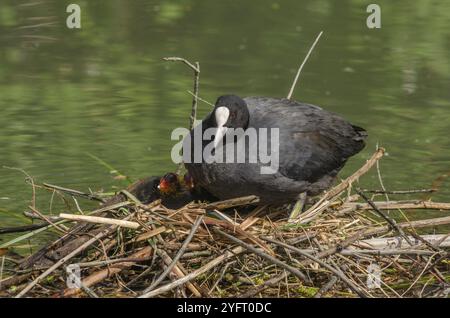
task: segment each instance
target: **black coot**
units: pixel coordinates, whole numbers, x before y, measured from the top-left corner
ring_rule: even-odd
[[[218,98],[213,111],[203,120],[201,125],[196,126],[188,137],[191,142],[191,163],[185,161],[185,166],[194,179],[196,184],[202,187],[220,200],[254,194],[260,197],[260,202],[264,204],[289,202],[297,199],[300,194],[316,195],[329,188],[349,157],[353,156],[365,147],[366,130],[351,124],[337,115],[316,106],[285,99],[261,97],[248,97],[243,99],[233,95],[226,95]],[[211,155],[220,146],[226,154],[226,148],[222,143],[237,143],[239,137],[226,138],[227,128],[242,128],[247,132],[249,128],[255,128],[259,137],[259,128],[279,128],[279,161],[277,173],[261,174],[261,167],[269,165],[260,161],[252,163],[247,160],[245,163],[225,163],[211,162],[202,157],[200,162],[194,163],[194,141],[195,131],[204,133],[207,128],[215,128],[214,142],[202,140],[201,148],[212,147]],[[270,133],[268,148],[270,149]]]

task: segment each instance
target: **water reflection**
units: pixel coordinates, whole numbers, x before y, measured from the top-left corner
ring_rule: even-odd
[[[379,31],[365,28],[366,11],[360,1],[226,1],[98,1],[76,1],[82,7],[82,30],[68,30],[65,26],[65,3],[60,1],[3,0],[0,6],[0,149],[0,165],[24,168],[38,180],[85,190],[125,186],[125,181],[114,179],[108,168],[93,159],[92,154],[133,178],[162,173],[175,168],[170,159],[170,131],[176,127],[187,127],[189,120],[192,79],[189,71],[181,65],[162,62],[164,56],[181,56],[201,62],[200,95],[211,102],[221,94],[286,96],[298,65],[320,29],[325,33],[304,70],[294,96],[300,100],[319,105],[339,113],[370,132],[368,148],[351,161],[341,175],[345,175],[360,165],[379,143],[388,149],[389,155],[381,164],[385,186],[394,189],[429,187],[434,179],[449,171],[450,153],[448,126],[450,119],[450,71],[448,1],[430,2],[423,0],[410,7],[406,1],[381,1],[383,26]],[[2,169],[0,183],[1,224],[18,223],[16,217],[26,206],[30,191],[17,171]],[[369,174],[363,181],[366,186],[378,187],[377,174]],[[448,182],[443,181],[441,198],[449,197]],[[200,117],[209,112],[209,106],[201,104]],[[50,210],[45,197],[40,203],[44,212]]]

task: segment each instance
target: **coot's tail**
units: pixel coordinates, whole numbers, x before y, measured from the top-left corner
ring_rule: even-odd
[[[355,132],[355,135],[354,140],[357,141],[364,141],[368,136],[368,134],[366,130],[358,126],[352,125],[353,128]]]

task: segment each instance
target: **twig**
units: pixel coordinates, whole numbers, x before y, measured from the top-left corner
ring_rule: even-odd
[[[143,294],[147,293],[151,291],[156,287],[157,287],[160,282],[164,280],[165,277],[171,272],[173,268],[184,253],[188,245],[192,239],[203,219],[203,216],[199,216],[193,225],[189,234],[186,238],[181,247],[173,259],[171,263],[157,279],[147,288],[143,291]]]
[[[181,278],[185,277],[187,272],[183,265],[179,263],[177,263],[173,268],[172,272],[176,277]],[[156,251],[157,255],[161,257],[165,264],[168,266],[173,262],[172,258],[168,255],[166,251],[162,249],[157,249]],[[191,291],[193,295],[197,297],[201,297],[203,295],[202,294],[197,286],[190,282],[186,282],[186,287]]]
[[[406,295],[407,292],[413,287],[426,271],[428,269],[431,262],[433,258],[433,256],[431,256],[428,261],[427,263],[421,272],[413,282],[408,288],[402,295],[402,296]],[[436,254],[438,254],[437,252]]]
[[[208,294],[211,294],[218,285],[223,278],[226,272],[229,267],[233,262],[226,263],[219,277],[212,286],[209,290]]]
[[[105,224],[114,225],[126,228],[136,229],[140,227],[141,226],[138,222],[127,221],[109,218],[93,216],[82,215],[70,214],[61,213],[59,216],[60,218],[69,220],[85,222],[93,223],[98,224]]]
[[[3,273],[5,260],[5,256],[2,256],[2,258],[0,268],[0,290],[2,289]]]
[[[190,119],[190,131],[193,128],[196,118],[198,102],[199,89],[199,85],[200,67],[199,62],[195,62],[195,65],[187,60],[183,58],[177,57],[166,57],[162,60],[169,61],[177,61],[185,63],[188,66],[194,71],[194,88],[192,106],[191,114]]]
[[[181,259],[190,259],[203,256],[209,256],[213,253],[212,252],[208,250],[203,250],[205,251],[195,251],[186,253],[181,256]]]
[[[3,234],[18,233],[31,231],[42,228],[47,226],[49,224],[44,223],[42,224],[35,224],[24,226],[13,227],[5,228],[0,228],[0,235]]]
[[[66,262],[73,257],[77,255],[84,250],[97,241],[113,232],[118,226],[112,226],[107,229],[102,231],[89,240],[67,255],[61,259],[39,276],[22,290],[15,298],[20,298],[26,294],[30,290],[43,279]]]
[[[307,54],[299,68],[295,78],[293,82],[290,90],[287,96],[287,99],[291,99],[292,95],[298,80],[301,72],[309,57],[313,50],[323,33],[323,31],[321,31],[316,38],[316,40],[315,40]]]
[[[108,268],[97,271],[91,274],[82,281],[82,286],[86,287],[90,287],[98,283],[107,278],[119,273],[123,270],[132,266],[139,261],[143,261],[148,260],[148,257],[152,254],[153,250],[151,246],[148,246],[136,252],[128,258],[123,259],[119,262]],[[64,297],[68,297],[73,296],[79,293],[81,289],[66,289],[63,294]],[[104,261],[104,264],[111,263],[117,260],[110,260],[108,261]],[[82,263],[77,263],[80,267],[86,264]]]
[[[203,99],[200,97],[195,95],[195,94],[188,90],[187,92],[192,96],[197,98],[198,100],[211,106],[214,107],[215,105],[209,102],[204,99]]]
[[[354,291],[357,295],[363,298],[367,298],[367,295],[361,291],[359,287],[358,287],[351,281],[340,271],[326,263],[322,261],[318,258],[307,253],[297,248],[279,241],[273,239],[268,237],[261,237],[265,240],[283,247],[288,249],[314,261],[315,262],[331,271],[332,272],[348,285],[350,289]]]
[[[320,289],[314,296],[314,298],[320,298],[327,292],[337,283],[338,279],[336,276],[332,276],[328,282],[320,288]]]
[[[251,196],[248,196],[220,201],[215,202],[207,204],[201,207],[207,210],[213,210],[211,209],[223,210],[238,206],[255,204],[259,202],[259,198],[258,197],[254,195],[249,195]]]
[[[414,247],[422,244],[421,243],[425,244],[433,250],[442,251],[439,247],[450,247],[450,241],[449,234],[424,235],[422,236],[416,235],[410,230],[411,237],[410,238],[411,241],[415,239],[417,240],[413,242]],[[374,238],[370,239],[362,240],[358,242],[358,246],[365,247],[363,248],[385,249],[400,248],[405,245],[405,240],[398,236],[396,237],[392,237]]]
[[[260,247],[270,255],[274,256],[275,254],[270,248],[270,247],[258,238],[252,234],[247,231],[243,230],[238,226],[225,220],[217,220],[209,217],[205,217],[204,222],[209,225],[213,225],[220,226],[224,228],[226,228],[243,236],[248,239],[252,242]]]
[[[368,236],[374,235],[388,231],[390,229],[386,226],[382,226],[374,229],[363,230],[350,237],[343,241],[315,255],[316,258],[322,258],[330,256],[338,252],[357,241],[364,238]],[[268,280],[259,286],[252,290],[239,296],[239,298],[248,298],[252,297],[267,288],[276,284],[284,279],[286,275],[290,274],[284,271],[283,273]],[[312,262],[309,260],[300,263],[305,266],[310,264]],[[447,220],[441,220],[450,222],[450,216]]]
[[[240,240],[235,237],[216,228],[214,231],[224,236],[235,243],[243,247],[251,252],[256,254],[261,257],[285,269],[302,280],[303,281],[310,282],[309,278],[299,270],[285,263],[274,257],[267,254],[248,244]]]
[[[382,194],[387,194],[398,195],[407,194],[426,193],[432,193],[438,191],[435,189],[427,189],[399,190],[385,190],[379,189],[381,190],[374,190],[364,189],[360,191],[362,191],[367,193]]]
[[[92,298],[99,298],[97,294],[88,287],[83,284],[81,284],[80,288],[89,296]]]
[[[34,209],[36,206],[36,192],[35,183],[33,177],[29,174],[23,169],[15,167],[13,167],[3,166],[4,169],[14,170],[18,171],[22,173],[27,177],[26,180],[28,180],[31,182],[32,188],[32,196],[31,205]]]
[[[172,258],[167,253],[164,248],[163,250],[162,248],[158,249],[156,244],[155,243],[155,247],[157,255],[160,256],[163,261],[166,265],[167,266],[171,265],[173,262]],[[172,273],[179,278],[185,277],[187,271],[181,263],[176,263],[176,264],[173,268]],[[197,297],[201,297],[202,295],[200,288],[194,283],[188,282],[187,281],[186,286],[190,291],[191,291],[193,295]],[[165,247],[167,243],[165,241],[161,235],[162,234],[158,234],[156,237],[159,242]]]
[[[91,200],[95,200],[103,203],[105,200],[93,194],[90,194],[82,192],[77,190],[66,188],[59,186],[47,183],[43,183],[44,186],[49,189],[67,193],[67,194],[74,195],[85,198]]]
[[[383,210],[387,210],[391,209],[393,210],[398,209],[402,209],[406,210],[411,209],[425,209],[446,210],[450,210],[450,203],[441,202],[423,201],[374,201],[374,203],[378,209]],[[342,215],[357,210],[372,210],[373,208],[370,204],[366,203],[353,202],[349,202],[343,204],[341,208],[337,213],[337,215]]]
[[[150,298],[171,290],[190,281],[194,279],[200,275],[208,271],[218,265],[224,261],[241,253],[245,251],[245,249],[239,246],[230,251],[227,251],[223,254],[211,261],[207,264],[183,277],[173,282],[143,295],[138,298]]]
[[[305,223],[305,220],[310,221],[316,216],[324,209],[323,205],[327,200],[330,204],[333,199],[342,192],[346,190],[351,184],[357,180],[364,174],[369,171],[372,166],[380,159],[382,158],[385,152],[385,148],[378,148],[376,152],[372,156],[365,164],[354,173],[339,184],[324,194],[318,202],[317,202],[299,217],[296,221],[300,223]]]
[[[244,221],[240,224],[240,228],[243,230],[245,230],[250,227],[259,220],[258,215],[267,208],[267,205],[263,205],[265,206],[260,206],[258,207],[249,214]]]
[[[37,214],[31,211],[24,211],[23,214],[26,217],[32,220],[38,220],[45,221],[47,224],[47,221]],[[55,216],[47,215],[46,217],[53,222],[57,222],[61,220],[60,218]]]
[[[369,250],[349,249],[345,249],[339,252],[339,253],[343,255],[356,255],[360,254],[371,255],[379,256],[396,255],[432,255],[437,253],[435,252],[426,250],[406,249],[398,249],[376,250]]]
[[[57,229],[65,234],[67,234],[68,229],[62,224],[59,224],[55,223],[50,219],[48,217],[41,213],[35,208],[31,206],[28,207],[32,210],[33,214],[34,213],[40,217],[48,223]]]
[[[376,163],[376,169],[379,182],[382,189],[385,192],[384,195],[386,199],[386,201],[389,201],[389,197],[387,193],[386,194],[386,189],[384,185],[383,179],[381,174],[380,163],[378,160]],[[377,150],[379,148],[379,144],[377,142],[376,147]],[[388,209],[388,213],[390,212]]]
[[[359,188],[355,188],[356,192],[377,212],[390,226],[402,236],[403,236],[408,243],[408,244],[412,246],[413,244],[409,238],[400,227],[398,227],[395,221],[390,218],[385,214],[369,199],[367,197]]]

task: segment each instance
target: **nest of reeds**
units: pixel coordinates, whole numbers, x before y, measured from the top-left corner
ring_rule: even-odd
[[[38,212],[47,228],[59,229],[61,236],[24,260],[8,256],[6,249],[27,238],[28,233],[2,245],[2,279],[0,276],[0,295],[20,297],[272,297],[447,297],[449,289],[449,273],[448,250],[450,239],[447,233],[422,234],[421,228],[435,229],[450,222],[450,216],[423,220],[395,222],[385,210],[431,209],[450,210],[450,204],[419,200],[397,201],[374,201],[369,190],[361,190],[353,186],[361,175],[367,172],[384,153],[380,148],[359,170],[320,197],[302,213],[288,219],[290,206],[258,206],[256,196],[211,203],[190,203],[176,210],[166,208],[159,200],[143,205],[131,192],[123,191],[123,201],[82,215],[76,215],[53,219]],[[77,192],[82,197],[93,199],[93,195]],[[428,190],[397,192],[397,194],[423,192]],[[64,226],[75,220],[75,224],[70,228]],[[72,190],[71,196],[76,195],[77,191]]]

